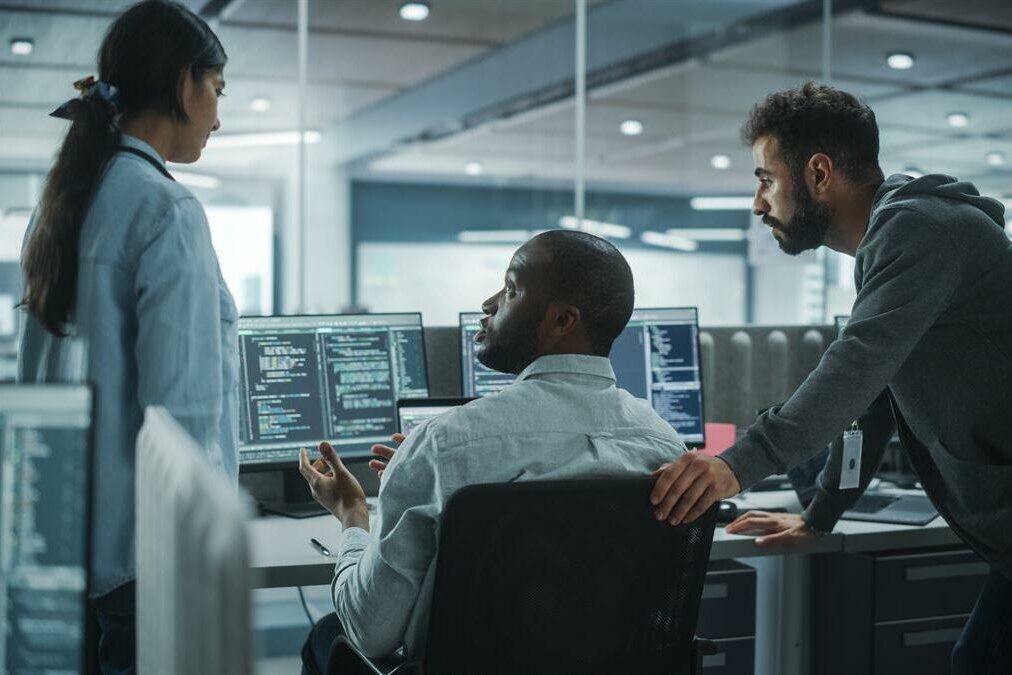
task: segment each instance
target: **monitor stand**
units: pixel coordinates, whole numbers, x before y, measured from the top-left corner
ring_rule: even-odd
[[[281,472],[282,478],[282,497],[281,501],[263,502],[260,505],[262,512],[300,519],[324,515],[329,512],[313,500],[305,480],[297,469],[286,469]]]

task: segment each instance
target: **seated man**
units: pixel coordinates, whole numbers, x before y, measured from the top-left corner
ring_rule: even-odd
[[[457,408],[414,429],[393,456],[381,478],[377,528],[371,536],[364,492],[327,443],[320,445],[321,458],[312,465],[303,449],[300,467],[316,499],[343,523],[332,592],[336,612],[316,625],[303,651],[306,673],[324,672],[332,641],[341,630],[362,652],[375,658],[390,655],[403,645],[406,657],[420,658],[426,631],[437,552],[438,523],[443,505],[455,491],[470,484],[648,473],[686,451],[682,439],[647,403],[618,388],[608,353],[633,311],[634,295],[632,273],[622,254],[607,241],[579,231],[552,230],[533,238],[516,251],[508,267],[503,288],[483,303],[482,329],[475,337],[479,361],[495,370],[518,374],[516,381],[501,392]]]

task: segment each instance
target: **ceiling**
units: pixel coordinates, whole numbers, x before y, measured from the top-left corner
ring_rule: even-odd
[[[550,33],[571,36],[572,0],[433,0],[429,20],[412,24],[397,17],[398,0],[310,0],[308,126],[323,130],[323,142],[310,151],[321,162],[330,157],[341,133],[383,133],[384,119],[409,118],[428,92],[440,102],[440,134],[407,136],[400,130],[350,163],[355,174],[370,178],[554,186],[572,184],[576,151],[571,81],[545,88],[535,75],[560,65],[559,53],[571,59],[571,42],[551,51],[533,38]],[[587,179],[591,187],[683,194],[741,194],[752,190],[751,154],[738,141],[738,130],[750,107],[765,94],[823,76],[823,31],[816,15],[783,15],[740,23],[741,12],[769,11],[770,0],[678,0],[679,25],[651,25],[662,0],[601,0],[591,3],[587,53],[594,64],[586,118]],[[882,162],[887,173],[907,168],[948,173],[973,180],[991,194],[1012,195],[1012,3],[1007,0],[884,0],[880,3],[838,1],[831,32],[831,82],[863,97],[875,110],[882,133]],[[0,167],[45,167],[66,124],[45,115],[72,93],[70,82],[93,71],[94,52],[111,17],[131,2],[117,0],[0,0],[0,41],[24,35],[36,41],[31,57],[0,56]],[[230,55],[220,134],[295,128],[297,91],[296,2],[275,0],[234,1],[216,28]],[[209,147],[197,170],[228,176],[283,176],[294,168],[293,149],[226,150]],[[467,83],[467,72],[517,74],[540,86],[529,98],[512,96],[508,111],[497,117],[488,81]],[[886,52],[911,51],[916,65],[905,72],[886,67]],[[617,131],[626,118],[643,122],[643,135],[628,138]],[[958,130],[947,125],[946,114],[957,111],[969,113],[970,125]],[[270,111],[253,113],[248,102],[258,95],[272,98]],[[619,7],[636,9],[607,23],[592,21]],[[729,156],[731,168],[717,171],[709,164],[715,153]],[[984,158],[990,153],[1003,152],[1008,164],[989,167]],[[465,176],[468,162],[481,162],[482,176]],[[453,75],[460,84],[448,103],[445,85]],[[657,30],[668,31],[665,49],[656,49]],[[206,0],[185,0],[184,4],[199,11]],[[636,55],[639,43],[655,45]]]

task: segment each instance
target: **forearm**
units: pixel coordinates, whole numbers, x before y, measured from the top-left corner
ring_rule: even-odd
[[[816,494],[802,513],[803,520],[817,530],[825,532],[831,531],[844,512],[848,510],[861,496],[876,473],[894,430],[892,413],[887,392],[883,392],[859,419],[858,425],[863,435],[859,487],[847,489],[840,488],[843,451],[842,436],[834,440],[826,463],[816,480]]]

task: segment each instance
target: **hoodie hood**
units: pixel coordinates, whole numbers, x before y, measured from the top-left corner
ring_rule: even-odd
[[[1002,228],[1005,226],[1004,213],[1005,209],[1001,202],[992,198],[982,196],[973,184],[947,175],[931,174],[916,179],[903,174],[894,174],[887,178],[877,192],[874,203],[874,211],[886,204],[892,204],[913,197],[935,196],[953,202],[962,202],[981,211]]]

